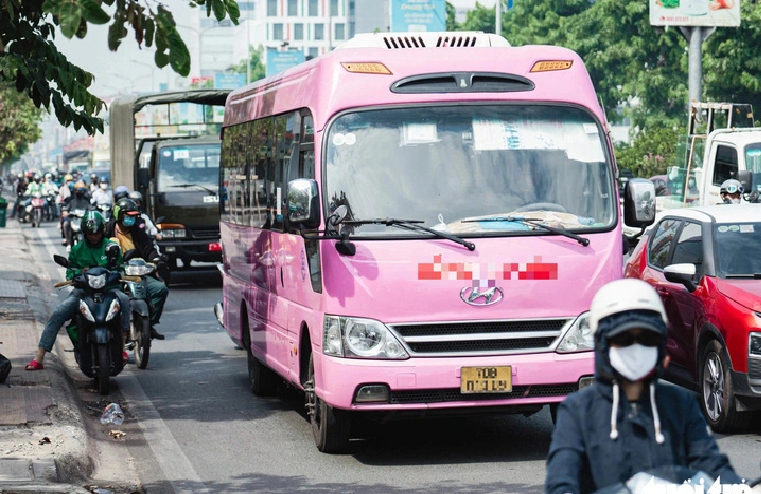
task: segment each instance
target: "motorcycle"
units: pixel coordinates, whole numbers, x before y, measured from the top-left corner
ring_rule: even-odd
[[[130,331],[125,348],[135,351],[135,361],[138,368],[143,369],[147,367],[152,338],[151,333],[150,320],[155,310],[148,297],[147,290],[147,285],[145,277],[155,272],[157,266],[153,263],[147,262],[141,258],[135,257],[138,250],[132,249],[125,253],[124,262],[121,267],[124,274],[131,278],[122,280],[123,287],[130,300]]]
[[[651,469],[646,471],[636,473],[624,483],[618,483],[595,491],[594,494],[655,494],[686,493],[729,492],[719,486],[716,480],[704,472],[677,465],[671,465]],[[747,490],[742,492],[751,492],[750,488],[753,488],[761,483],[761,477],[747,483]],[[737,489],[730,492],[741,492]]]
[[[111,217],[111,213],[112,209],[111,204],[103,203],[101,203],[96,206],[98,211],[102,214],[106,222],[110,221]]]
[[[67,332],[74,346],[74,353],[78,366],[85,375],[94,379],[99,393],[104,395],[109,393],[109,380],[121,372],[124,366],[122,355],[123,343],[123,335],[120,317],[119,299],[110,287],[120,282],[124,277],[115,270],[120,248],[116,245],[110,245],[106,248],[107,268],[95,267],[75,276],[71,281],[58,282],[53,286],[58,287],[70,285],[84,290],[85,294],[79,303],[79,312],[71,324],[67,325]],[[54,262],[67,269],[69,265],[68,259],[54,254]]]
[[[53,221],[58,218],[58,194],[51,193],[46,197],[47,207],[47,221]]]
[[[84,235],[82,231],[82,220],[85,215],[86,211],[82,209],[78,209],[69,212],[68,214],[72,235],[72,247],[84,241]]]
[[[42,196],[41,192],[38,191],[33,193],[30,205],[26,208],[30,214],[32,227],[40,227],[42,220],[44,203],[45,201]]]

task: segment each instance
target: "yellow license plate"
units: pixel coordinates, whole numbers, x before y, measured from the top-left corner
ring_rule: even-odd
[[[465,394],[470,393],[493,393],[510,392],[512,389],[512,375],[511,366],[500,366],[496,367],[461,367],[461,393]]]

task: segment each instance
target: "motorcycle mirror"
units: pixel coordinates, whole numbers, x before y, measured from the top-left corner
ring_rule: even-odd
[[[105,251],[106,256],[108,269],[113,269],[116,267],[120,251],[120,246],[114,243],[110,243],[110,244],[106,246]]]
[[[63,267],[68,268],[69,264],[69,263],[68,259],[62,256],[58,255],[53,255],[54,262]]]
[[[129,249],[124,253],[123,260],[125,262],[127,262],[132,259],[139,256],[139,252],[135,249]]]

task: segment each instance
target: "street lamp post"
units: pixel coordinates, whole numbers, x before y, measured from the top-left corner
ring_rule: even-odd
[[[155,65],[153,65],[131,58],[131,62],[148,67],[150,69],[151,79],[151,92],[155,91],[155,69],[156,69]]]

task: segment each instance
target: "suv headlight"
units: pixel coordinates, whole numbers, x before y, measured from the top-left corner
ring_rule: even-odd
[[[761,333],[756,332],[752,332],[749,336],[749,355],[756,357],[761,357]]]
[[[409,357],[405,349],[396,337],[385,325],[378,321],[369,319],[339,317],[333,316],[325,316],[323,328],[323,354],[344,357],[390,359],[405,359]]]
[[[561,340],[556,349],[557,353],[573,353],[590,351],[594,350],[594,337],[589,322],[589,311],[583,313],[575,319],[565,331]]]

